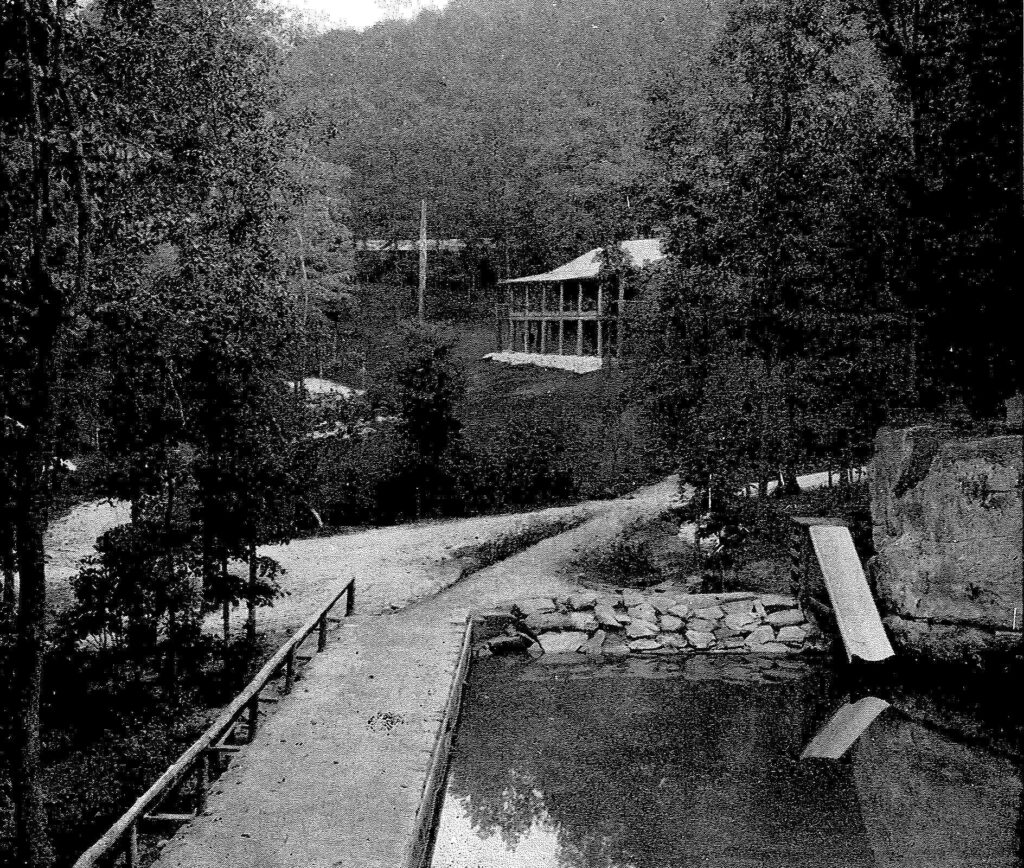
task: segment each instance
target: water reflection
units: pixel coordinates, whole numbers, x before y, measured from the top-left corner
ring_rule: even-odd
[[[1016,813],[1020,800],[1020,775],[1010,762],[927,731],[890,710],[880,715],[842,761],[800,760],[800,752],[843,701],[827,672],[781,665],[694,658],[686,663],[629,660],[628,664],[563,666],[492,659],[476,664],[456,743],[432,868],[623,868],[693,866],[936,866],[969,864],[1014,865]],[[972,834],[957,834],[961,826],[971,826]]]
[[[865,732],[880,714],[892,706],[886,701],[874,696],[868,696],[853,702],[845,702],[828,722],[822,727],[801,754],[801,759],[841,759]]]
[[[1017,866],[1016,817],[1021,788],[1019,771],[1011,759],[963,744],[893,712],[881,716],[859,740],[853,750],[853,768],[864,825],[880,867],[940,865],[946,868],[957,866]]]

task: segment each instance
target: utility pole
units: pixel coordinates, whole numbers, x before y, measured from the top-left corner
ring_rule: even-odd
[[[425,322],[425,299],[427,264],[427,235],[426,212],[426,201],[421,199],[421,211],[419,249],[419,280],[418,303],[418,319],[421,324]]]
[[[309,282],[304,253],[304,239],[300,228],[296,226],[295,231],[299,242],[298,257],[302,279],[303,293],[303,300],[299,355],[298,368],[294,392],[297,403],[301,406],[305,389],[306,366],[308,354],[308,338]]]

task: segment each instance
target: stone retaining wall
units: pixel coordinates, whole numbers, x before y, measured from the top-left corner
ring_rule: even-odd
[[[807,619],[793,596],[748,593],[690,594],[683,585],[666,582],[645,590],[621,589],[605,592],[583,590],[564,598],[534,598],[512,601],[483,617],[491,626],[476,630],[478,654],[495,653],[509,646],[508,638],[517,634],[537,639],[530,653],[558,654],[575,653],[614,658],[635,654],[673,654],[686,652],[790,654],[819,647],[820,633]]]
[[[1015,435],[963,440],[944,438],[936,428],[923,426],[901,430],[883,429],[878,434],[871,475],[871,502],[874,542],[877,554],[872,563],[872,575],[885,620],[898,649],[942,662],[978,662],[989,653],[1009,649],[1019,641],[1022,612],[1022,517],[1020,487],[1022,467],[1022,437]]]

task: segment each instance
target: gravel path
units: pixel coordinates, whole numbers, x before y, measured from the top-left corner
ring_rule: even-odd
[[[91,501],[72,508],[69,513],[50,524],[45,538],[47,591],[49,604],[59,610],[66,608],[72,601],[69,579],[78,572],[80,561],[85,557],[94,553],[94,543],[101,534],[114,527],[130,521],[130,507],[125,501]]]
[[[396,611],[455,585],[448,593],[460,593],[463,607],[484,605],[491,586],[506,599],[546,578],[567,583],[573,562],[583,549],[614,539],[626,524],[641,516],[655,516],[669,507],[677,496],[675,476],[622,498],[522,513],[396,526],[325,538],[309,539],[260,550],[278,559],[288,571],[282,583],[290,595],[258,613],[262,629],[291,630],[303,624],[318,606],[356,577],[357,609],[361,615]],[[460,548],[519,534],[538,524],[552,524],[569,519],[582,520],[582,526],[549,538],[488,569],[458,581],[465,565],[451,556]]]
[[[545,576],[568,582],[567,572],[582,549],[613,539],[634,518],[658,515],[678,497],[675,476],[619,499],[589,502],[528,512],[392,526],[295,541],[286,545],[261,547],[260,553],[276,558],[286,570],[280,581],[287,594],[271,607],[258,610],[258,630],[271,634],[274,641],[301,626],[315,610],[355,577],[358,612],[370,615],[399,610],[416,601],[432,596],[458,581],[466,564],[452,556],[459,549],[521,534],[537,526],[569,521],[585,522],[575,530],[557,535],[496,567],[505,576],[496,586],[505,585],[505,599],[516,594],[517,582],[531,585]],[[47,536],[47,573],[50,604],[59,610],[71,603],[69,578],[76,573],[80,559],[93,552],[93,541],[104,531],[130,519],[128,504],[98,501],[80,505],[52,525]],[[214,613],[208,617],[206,630],[221,630],[220,614]],[[244,629],[244,610],[233,612],[233,629]],[[480,580],[466,586],[468,594],[482,594]]]

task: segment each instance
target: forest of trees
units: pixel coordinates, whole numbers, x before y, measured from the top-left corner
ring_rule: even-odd
[[[613,277],[635,283],[639,299],[628,313],[630,355],[616,381],[663,443],[658,468],[708,490],[866,460],[880,424],[944,414],[986,420],[1022,385],[1014,303],[1021,245],[1021,8],[999,0],[633,0],[458,0],[409,20],[321,33],[254,0],[1,0],[0,5],[0,559],[4,582],[0,631],[0,686],[12,714],[0,724],[0,857],[30,868],[68,863],[81,823],[116,808],[122,792],[91,812],[59,802],[44,786],[46,723],[88,697],[117,706],[132,690],[170,720],[183,715],[183,694],[221,664],[226,691],[256,655],[256,610],[278,594],[277,568],[257,547],[287,540],[319,521],[327,490],[336,516],[390,520],[544,502],[580,491],[561,463],[567,435],[547,415],[475,444],[459,414],[466,381],[453,353],[459,331],[401,325],[389,369],[361,402],[314,408],[303,393],[302,379],[361,351],[373,336],[352,326],[374,289],[358,283],[355,238],[414,238],[420,199],[430,202],[431,236],[486,240],[487,279],[549,266],[620,238],[659,235],[671,257],[652,270]],[[93,468],[88,495],[126,500],[132,521],[105,534],[73,583],[75,604],[58,620],[47,612],[44,535],[58,507],[79,497],[80,456]],[[387,433],[321,440],[381,418],[397,420]],[[231,644],[231,611],[246,607],[245,647]],[[220,645],[203,636],[202,622],[213,611],[224,619]],[[58,670],[79,693],[50,690]]]
[[[420,198],[428,199],[432,231],[439,237],[490,238],[498,244],[498,273],[541,268],[573,257],[617,234],[632,236],[650,232],[649,213],[643,206],[643,193],[654,165],[645,148],[648,97],[652,83],[683,69],[704,54],[719,14],[704,0],[638,0],[632,3],[598,0],[584,4],[538,0],[453,0],[440,11],[426,11],[412,21],[387,21],[363,33],[335,30],[299,45],[289,62],[289,87],[330,135],[320,155],[351,167],[350,198],[354,225],[362,237],[415,238]]]
[[[365,32],[339,30],[301,41],[288,63],[289,90],[323,132],[320,156],[351,168],[349,190],[353,227],[363,237],[414,238],[420,198],[430,202],[433,235],[495,240],[498,275],[550,266],[612,239],[654,234],[680,236],[671,211],[683,196],[665,159],[673,136],[689,134],[685,102],[697,113],[714,80],[739,74],[722,53],[743,48],[720,41],[740,4],[716,0],[571,3],[536,0],[455,0],[410,21],[387,21]],[[871,152],[847,153],[847,167],[877,174],[854,182],[863,197],[888,186],[886,209],[891,216],[884,281],[911,315],[915,356],[915,399],[934,409],[952,399],[967,402],[972,412],[990,413],[1020,379],[1011,314],[1020,235],[1020,66],[1014,42],[1021,33],[1021,11],[1010,2],[991,0],[966,6],[953,0],[848,0],[823,5],[830,37],[848,44],[838,60],[839,46],[827,46],[831,61],[807,61],[763,87],[808,88],[808,111],[844,113],[839,93],[829,93],[835,74],[857,113],[834,118],[853,134],[888,138],[882,166],[870,167]],[[843,200],[804,207],[804,220],[829,219],[836,208],[857,208],[852,188]],[[747,43],[778,41],[780,32],[751,33]],[[853,74],[864,76],[859,93],[849,91]]]
[[[733,3],[555,3],[526,0],[459,0],[409,21],[388,21],[363,33],[337,30],[301,43],[288,62],[296,98],[325,131],[323,157],[349,165],[353,224],[365,236],[412,237],[419,198],[430,201],[437,235],[493,239],[497,275],[547,267],[614,239],[659,234],[675,257],[644,291],[632,317],[635,385],[675,460],[697,479],[760,479],[825,460],[838,466],[865,459],[875,430],[887,418],[911,419],[958,405],[968,416],[992,416],[1021,383],[1012,312],[1021,238],[1020,66],[1014,45],[1021,32],[1021,10],[997,0],[966,6],[947,0]]]
[[[287,158],[302,145],[281,92],[280,71],[287,23],[246,2],[97,2],[83,6],[43,1],[3,4],[0,152],[0,536],[5,574],[4,643],[5,702],[14,712],[4,723],[4,757],[17,831],[11,856],[21,866],[45,866],[53,861],[41,767],[41,716],[44,671],[55,663],[47,648],[65,640],[73,657],[82,639],[95,637],[107,651],[104,679],[117,690],[129,673],[155,672],[169,700],[178,693],[181,667],[201,645],[199,626],[204,611],[224,606],[226,640],[229,606],[245,600],[251,614],[275,594],[274,568],[256,555],[255,546],[290,535],[296,509],[296,439],[305,429],[303,402],[285,384],[303,370],[311,322],[330,307],[337,289],[315,280],[313,253],[295,252],[294,237],[313,251],[327,242],[310,237],[312,172]],[[46,526],[83,450],[102,459],[92,493],[129,501],[132,521],[99,539],[96,556],[74,583],[78,602],[62,625],[48,624],[44,543]],[[229,560],[246,564],[241,578],[227,568]]]

